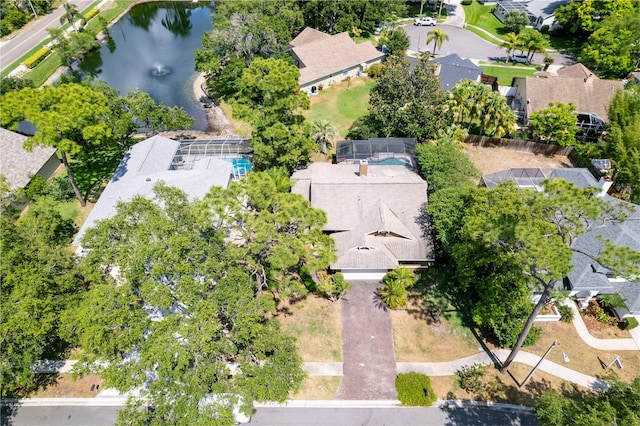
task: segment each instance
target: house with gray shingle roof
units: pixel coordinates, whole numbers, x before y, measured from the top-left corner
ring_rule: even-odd
[[[443,57],[431,60],[430,62],[436,64],[436,68],[435,73],[439,79],[441,88],[446,91],[451,91],[457,84],[463,80],[470,80],[478,82],[484,70],[476,65],[468,59],[463,59],[454,53]]]
[[[610,271],[591,257],[596,257],[605,246],[600,238],[604,237],[620,247],[626,247],[640,252],[640,206],[630,205],[635,208],[623,223],[609,222],[577,238],[574,245],[576,251],[572,259],[573,268],[564,279],[566,287],[571,290],[571,296],[576,298],[584,309],[592,298],[600,294],[617,294],[621,296],[627,309],[617,309],[619,316],[633,315],[640,318],[640,278],[631,281],[612,275]],[[629,204],[606,194],[611,184],[603,179],[596,180],[588,169],[580,168],[557,168],[553,169],[530,168],[526,169],[510,169],[485,175],[482,179],[485,185],[491,188],[506,180],[514,181],[520,188],[530,188],[542,191],[542,180],[562,178],[573,183],[580,188],[600,188],[598,195],[611,204],[618,206]]]
[[[73,243],[81,253],[81,241],[87,229],[94,226],[101,220],[110,218],[115,215],[117,202],[126,202],[139,195],[149,198],[153,197],[153,188],[156,183],[163,182],[169,186],[181,189],[192,199],[204,197],[213,185],[226,188],[230,182],[233,171],[233,164],[217,158],[209,157],[198,158],[189,168],[183,169],[176,167],[176,157],[182,157],[180,150],[181,143],[177,141],[156,135],[131,147],[122,160],[76,237]]]
[[[402,265],[417,269],[428,267],[434,260],[433,242],[424,221],[424,216],[427,200],[427,183],[411,169],[397,165],[341,164],[313,163],[306,169],[296,171],[292,177],[294,182],[292,192],[300,194],[310,201],[313,207],[322,209],[328,215],[324,231],[332,236],[336,243],[338,259],[331,265],[331,269],[342,272],[347,279],[381,279],[385,273]]]
[[[330,35],[308,27],[289,43],[291,54],[300,70],[300,88],[309,93],[316,93],[322,86],[327,87],[333,84],[338,83],[350,77],[355,77],[366,71],[369,66],[382,60],[384,54],[376,49],[369,41],[357,44],[353,41],[347,32]]]
[[[2,128],[0,128],[0,174],[5,176],[12,190],[19,188],[25,188],[31,180],[33,176],[37,174],[46,179],[50,177],[60,165],[60,161],[56,155],[56,149],[51,147],[36,146],[30,152],[23,148],[24,144],[28,137]]]
[[[513,81],[513,99],[511,103],[512,109],[517,110],[526,122],[532,113],[548,107],[551,102],[574,103],[578,112],[585,114],[595,114],[604,121],[608,121],[607,109],[617,90],[622,89],[624,85],[624,81],[600,79],[580,63],[560,69],[556,74],[546,72],[534,77],[515,77]]]

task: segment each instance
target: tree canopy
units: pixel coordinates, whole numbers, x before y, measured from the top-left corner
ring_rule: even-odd
[[[0,242],[0,281],[1,285],[0,300],[0,344],[2,348],[0,362],[2,381],[2,398],[24,396],[37,389],[44,377],[33,372],[34,363],[43,359],[62,359],[69,342],[62,337],[60,330],[61,324],[60,312],[73,306],[86,287],[83,278],[76,272],[74,256],[67,248],[75,231],[72,220],[63,219],[53,206],[43,201],[31,205],[27,213],[17,220],[4,213],[0,216],[2,235]]]
[[[554,143],[563,146],[573,145],[575,142],[575,136],[578,130],[577,125],[577,111],[576,107],[573,103],[565,104],[561,102],[551,102],[547,108],[533,112],[530,118],[530,129],[534,138],[549,143]]]
[[[631,383],[626,383],[616,379],[608,378],[609,387],[605,392],[592,393],[576,396],[560,394],[557,390],[548,390],[536,401],[536,416],[543,426],[560,426],[568,424],[579,426],[604,425],[640,425],[640,377],[636,377]]]
[[[512,346],[513,350],[503,365],[502,371],[507,369],[527,337],[536,317],[549,298],[552,290],[572,268],[572,257],[575,250],[574,243],[579,236],[608,224],[625,220],[628,208],[624,203],[611,203],[595,195],[592,188],[580,189],[562,179],[542,182],[544,190],[540,192],[527,189],[519,189],[511,182],[504,183],[493,189],[486,191],[486,195],[475,199],[465,213],[460,231],[460,241],[453,252],[473,254],[480,266],[503,261],[510,265],[506,270],[510,274],[516,269],[526,279],[528,287],[541,289],[540,300],[530,312],[517,340]],[[640,254],[626,247],[620,247],[605,239],[600,253],[583,253],[621,276],[631,276],[638,273]],[[470,261],[469,256],[461,256],[457,263],[462,274],[468,274]],[[492,280],[497,279],[498,272],[491,268]]]
[[[331,238],[322,234],[323,213],[310,207],[302,197],[290,193],[288,175],[273,170],[267,173],[255,172],[225,190],[215,189],[201,201],[189,201],[183,192],[160,184],[156,185],[154,201],[140,197],[118,205],[116,214],[88,231],[82,243],[88,251],[81,264],[82,269],[93,281],[92,287],[79,309],[67,311],[65,315],[65,335],[75,338],[88,355],[84,361],[103,361],[84,364],[84,371],[98,371],[108,385],[124,392],[140,389],[139,397],[133,398],[119,414],[120,423],[181,424],[208,424],[214,418],[221,424],[231,424],[233,420],[228,409],[218,400],[202,411],[200,402],[208,395],[222,394],[242,397],[248,411],[252,401],[282,401],[300,386],[304,373],[292,339],[281,331],[272,316],[275,307],[271,297],[262,293],[265,288],[284,297],[302,293],[300,268],[326,267],[334,257]]]

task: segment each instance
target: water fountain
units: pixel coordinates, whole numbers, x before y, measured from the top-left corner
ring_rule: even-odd
[[[170,74],[172,70],[169,66],[161,64],[160,62],[154,62],[152,67],[150,71],[151,76],[158,77],[164,76]]]

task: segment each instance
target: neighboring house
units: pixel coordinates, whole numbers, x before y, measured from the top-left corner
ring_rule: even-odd
[[[153,197],[153,185],[161,181],[172,187],[176,187],[184,191],[190,199],[201,198],[206,195],[212,186],[227,187],[231,179],[234,167],[232,163],[209,156],[201,156],[190,162],[181,149],[181,143],[161,136],[154,136],[146,140],[136,144],[127,152],[84,223],[73,243],[81,253],[80,242],[86,230],[96,225],[98,221],[110,218],[115,215],[117,202],[128,202],[135,196]],[[189,166],[184,167],[185,163]]]
[[[440,81],[440,87],[446,91],[451,91],[461,80],[470,80],[480,82],[484,70],[476,65],[468,59],[463,59],[455,53],[429,61],[437,65],[435,72]]]
[[[434,262],[433,242],[426,226],[425,211],[427,200],[427,183],[413,171],[404,166],[373,166],[364,161],[360,164],[342,164],[313,163],[306,169],[296,171],[292,177],[294,181],[292,192],[300,194],[310,201],[313,207],[324,210],[328,218],[324,231],[332,236],[336,243],[338,260],[331,265],[331,269],[342,272],[347,279],[380,279],[389,271],[401,265],[414,269],[424,269]]]
[[[354,77],[363,74],[369,66],[382,60],[384,54],[376,49],[369,41],[357,44],[353,41],[347,32],[340,33],[333,36],[308,27],[289,43],[291,50],[291,54],[300,70],[300,88],[308,93],[316,93],[323,86],[329,86],[350,77]]]
[[[41,175],[45,179],[50,177],[60,165],[60,161],[56,155],[56,149],[51,147],[45,147],[37,146],[33,148],[31,152],[24,149],[23,146],[28,137],[2,128],[0,128],[0,174],[4,175],[10,185],[11,189],[25,188],[35,174]]]
[[[529,120],[531,113],[548,107],[550,102],[574,103],[578,112],[586,115],[595,114],[605,122],[608,120],[607,109],[617,90],[623,88],[625,82],[614,80],[600,79],[580,63],[558,70],[557,74],[546,72],[534,77],[515,77],[513,83],[513,90],[509,92],[509,99],[513,110],[517,111],[520,118],[525,122]]]
[[[564,279],[565,286],[571,291],[570,295],[578,300],[582,308],[586,307],[591,299],[599,294],[620,294],[627,308],[615,309],[620,317],[632,315],[640,319],[640,279],[630,281],[617,277],[589,256],[597,256],[605,246],[599,239],[600,235],[620,246],[640,251],[640,206],[634,206],[635,210],[623,223],[607,223],[577,238],[573,247],[584,254],[575,252],[572,260],[573,268]],[[531,169],[510,169],[482,176],[485,186],[491,188],[506,180],[512,180],[521,188],[530,188],[541,190],[541,182],[545,179],[553,179],[562,178],[573,183],[580,188],[600,188],[598,196],[610,203],[617,205],[625,202],[607,195],[612,182],[601,179],[597,181],[588,170],[581,168]]]
[[[545,25],[552,29],[557,27],[555,22],[554,13],[557,8],[566,4],[570,3],[571,0],[505,0],[497,2],[493,12],[500,22],[503,23],[505,18],[510,11],[521,11],[526,13],[529,19],[529,26],[533,27],[539,30]]]

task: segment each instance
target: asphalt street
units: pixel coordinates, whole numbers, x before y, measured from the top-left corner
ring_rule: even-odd
[[[61,27],[60,18],[63,14],[64,8],[60,6],[49,14],[42,16],[37,20],[30,23],[17,32],[13,39],[3,41],[0,45],[0,70],[3,70],[32,49],[49,36],[49,32],[45,31],[49,28],[57,28]],[[70,0],[69,3],[74,4],[81,12],[92,4],[92,0]]]
[[[539,424],[533,413],[492,407],[470,407],[440,408],[388,407],[372,408],[316,407],[257,407],[250,423],[252,425],[271,425],[275,426],[300,425],[310,426],[373,425],[431,426],[474,425],[504,425],[519,426]],[[15,408],[15,412],[11,413],[3,406],[2,425],[25,426],[103,426],[114,425],[119,407],[115,406],[24,406]]]
[[[442,30],[450,39],[443,41],[442,46],[435,51],[438,56],[445,56],[454,53],[458,54],[461,58],[469,58],[485,60],[504,60],[506,56],[506,50],[483,39],[474,33],[465,29],[449,25],[439,24],[435,27],[431,26],[415,26],[410,24],[402,27],[410,38],[410,46],[409,50],[423,52],[427,51],[433,53],[433,41],[427,45],[428,32],[436,28]],[[554,57],[555,60],[554,65],[571,65],[576,61],[569,56],[551,52],[550,56]],[[535,54],[533,63],[542,63],[544,58],[543,54]]]

